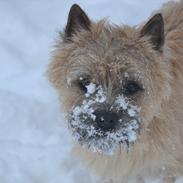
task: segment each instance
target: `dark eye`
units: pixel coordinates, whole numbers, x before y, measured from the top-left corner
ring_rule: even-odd
[[[136,94],[139,90],[143,90],[142,89],[139,85],[139,84],[134,81],[128,81],[125,87],[125,94],[129,95],[133,95]]]
[[[86,93],[87,93],[87,88],[86,85],[87,87],[90,83],[90,80],[87,78],[80,78],[79,82],[79,86],[82,91]]]

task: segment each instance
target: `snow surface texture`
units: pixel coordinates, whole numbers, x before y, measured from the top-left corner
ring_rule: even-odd
[[[59,111],[56,94],[47,81],[44,75],[50,56],[51,46],[56,36],[56,31],[64,28],[70,6],[74,3],[79,3],[94,20],[99,19],[105,16],[109,16],[111,21],[118,23],[126,23],[132,25],[137,24],[144,20],[150,15],[151,11],[159,8],[166,0],[154,0],[150,1],[144,0],[118,0],[114,1],[106,0],[77,1],[69,0],[54,0],[50,1],[46,0],[33,0],[29,1],[21,0],[0,0],[0,18],[1,22],[0,37],[0,134],[0,183],[93,183],[96,181],[89,176],[81,165],[74,159],[70,156],[71,145],[67,129],[63,124],[63,116]]]
[[[118,124],[117,128],[111,131],[103,132],[98,126],[96,121],[99,120],[103,123],[105,117],[101,116],[100,119],[97,119],[95,112],[95,106],[100,104],[105,104],[106,100],[106,95],[104,91],[101,86],[96,87],[95,83],[91,83],[86,86],[87,90],[86,95],[85,93],[86,98],[82,102],[82,104],[75,106],[72,113],[70,123],[70,127],[76,140],[79,141],[80,145],[84,148],[89,148],[91,151],[100,153],[111,154],[111,156],[118,145],[123,145],[123,147],[129,150],[131,144],[135,142],[140,126],[140,119],[138,119],[138,114],[141,110],[136,106],[132,105],[127,99],[121,95],[117,97],[110,109],[111,112],[113,110],[124,114],[118,119],[116,119]]]

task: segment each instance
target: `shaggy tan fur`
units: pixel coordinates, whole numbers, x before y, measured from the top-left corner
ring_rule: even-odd
[[[96,82],[106,87],[108,97],[112,99],[112,88],[119,88],[118,77],[130,68],[135,73],[143,77],[137,77],[144,84],[145,92],[134,100],[136,104],[141,107],[140,115],[143,119],[143,127],[140,136],[128,153],[123,147],[119,147],[113,155],[106,155],[95,153],[83,148],[76,144],[74,150],[75,152],[91,169],[102,177],[112,178],[114,182],[127,182],[131,180],[137,181],[141,177],[162,178],[166,182],[174,182],[176,177],[183,175],[183,79],[183,1],[179,2],[171,2],[165,5],[159,12],[163,15],[165,27],[165,43],[163,47],[163,52],[161,53],[153,49],[151,44],[146,36],[142,37],[139,35],[143,25],[138,27],[134,27],[110,25],[105,19],[96,23],[92,22],[90,31],[84,30],[80,30],[73,36],[71,41],[65,42],[60,38],[57,42],[53,56],[53,60],[49,67],[48,73],[50,80],[58,90],[60,95],[62,106],[67,114],[77,102],[83,100],[83,94],[74,83],[81,76],[85,74],[90,74]],[[106,85],[106,82],[111,84]]]

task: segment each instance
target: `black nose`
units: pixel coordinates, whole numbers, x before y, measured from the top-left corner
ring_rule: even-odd
[[[115,129],[118,119],[118,118],[117,114],[113,112],[101,111],[97,111],[96,113],[95,111],[96,119],[96,128],[97,128],[104,132],[111,131]]]

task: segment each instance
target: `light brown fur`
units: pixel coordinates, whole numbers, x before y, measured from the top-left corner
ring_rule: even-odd
[[[72,41],[68,43],[62,42],[62,39],[57,41],[56,47],[53,56],[53,62],[50,64],[48,73],[50,80],[58,90],[60,95],[62,105],[67,114],[78,100],[83,100],[83,94],[73,83],[81,74],[90,73],[96,81],[105,86],[106,82],[110,83],[106,89],[112,101],[112,88],[118,87],[118,74],[123,72],[132,67],[135,71],[140,73],[143,77],[138,79],[143,81],[146,92],[135,101],[141,108],[140,116],[143,116],[144,124],[139,137],[129,152],[122,148],[117,149],[113,155],[105,155],[91,152],[91,151],[80,147],[76,144],[74,150],[77,155],[83,159],[86,164],[100,176],[112,178],[116,182],[126,182],[132,180],[136,180],[140,177],[163,177],[167,179],[167,174],[170,180],[163,180],[166,182],[173,182],[175,178],[183,175],[183,114],[182,110],[183,106],[183,0],[179,3],[173,2],[167,4],[159,11],[163,15],[165,26],[165,41],[162,54],[152,49],[152,45],[148,42],[148,37],[140,37],[139,34],[142,26],[136,27],[121,26],[111,25],[105,20],[95,23],[93,22],[91,26],[91,31],[78,31],[77,35],[73,36]],[[71,87],[68,83],[71,83]]]

